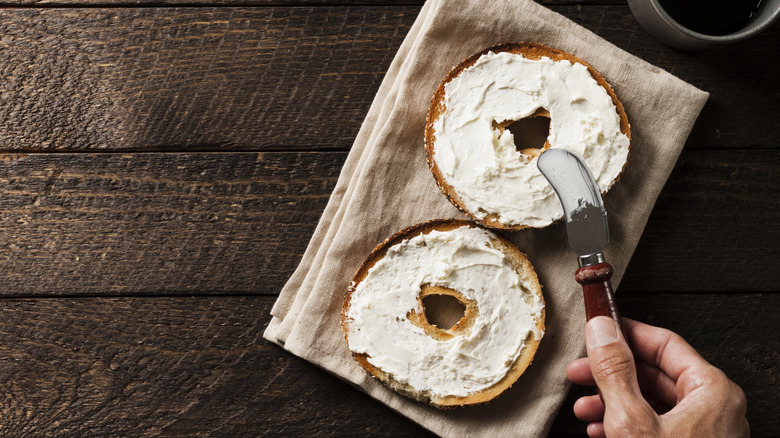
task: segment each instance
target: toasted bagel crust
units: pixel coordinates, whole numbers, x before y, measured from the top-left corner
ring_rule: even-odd
[[[408,397],[428,403],[438,408],[448,408],[486,403],[492,400],[513,385],[531,363],[540,341],[529,333],[522,351],[505,376],[494,385],[484,390],[472,393],[464,397],[452,396],[440,397],[418,390],[398,381],[369,362],[366,354],[352,352],[355,360],[374,377],[381,381],[390,388]],[[348,313],[353,292],[375,264],[385,256],[388,248],[419,235],[428,233],[434,230],[441,231],[448,231],[463,227],[485,228],[473,221],[453,219],[439,219],[418,224],[399,231],[377,246],[369,255],[357,271],[348,289],[342,306],[341,325],[348,344],[350,324]],[[544,303],[538,278],[529,260],[510,240],[492,232],[491,242],[505,254],[518,274],[524,274],[532,279],[533,292]],[[470,327],[478,313],[478,302],[475,307],[468,306],[465,315],[455,326],[448,330],[442,330],[435,327],[431,330],[426,330],[429,336],[439,340],[445,340]],[[441,287],[432,286],[421,294],[452,294],[457,292]],[[535,321],[538,332],[543,333],[545,313],[543,308],[540,317]]]
[[[490,52],[496,53],[505,52],[521,55],[527,59],[536,60],[546,57],[556,61],[566,60],[584,65],[599,85],[604,88],[612,100],[620,118],[620,131],[630,139],[630,126],[624,108],[611,87],[597,70],[583,60],[567,52],[536,43],[524,42],[497,45],[483,50],[469,57],[455,67],[446,77],[439,86],[434,94],[426,120],[425,139],[425,147],[428,165],[440,190],[444,193],[451,203],[468,216],[485,226],[490,228],[508,230],[520,230],[530,227],[526,225],[514,225],[501,223],[493,212],[482,219],[477,218],[475,214],[467,209],[454,188],[446,182],[439,169],[434,156],[434,146],[436,139],[434,127],[434,122],[446,111],[445,98],[445,86],[465,70],[475,64],[480,57]],[[617,183],[625,168],[625,162],[615,181]]]

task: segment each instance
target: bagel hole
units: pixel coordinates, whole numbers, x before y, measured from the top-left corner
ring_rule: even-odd
[[[435,294],[422,298],[423,308],[428,323],[441,329],[448,330],[455,326],[465,315],[466,306],[456,298],[450,295],[443,295]]]
[[[550,119],[547,115],[535,115],[515,121],[505,127],[513,134],[515,147],[522,153],[535,156],[540,154],[546,143],[549,135],[550,125]]]

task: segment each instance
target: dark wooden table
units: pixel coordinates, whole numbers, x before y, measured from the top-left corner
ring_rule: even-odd
[[[272,304],[305,249],[362,120],[392,58],[420,9],[421,0],[5,0],[0,15],[0,194],[0,436],[216,436],[425,435],[424,430],[337,379],[262,339]],[[780,220],[778,215],[780,148],[780,24],[754,40],[703,53],[686,53],[660,45],[637,26],[624,2],[550,2],[550,7],[630,52],[712,93],[656,206],[617,296],[624,315],[676,330],[746,390],[749,402],[748,417],[755,436],[780,435],[780,297]],[[571,414],[572,403],[584,390],[574,387],[556,419],[551,436],[584,435],[584,427]]]

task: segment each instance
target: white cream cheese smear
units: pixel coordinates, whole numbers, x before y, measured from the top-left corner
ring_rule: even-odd
[[[538,341],[543,336],[534,322],[540,318],[544,307],[542,300],[532,291],[535,283],[530,276],[517,274],[504,253],[492,245],[490,232],[480,228],[462,227],[451,231],[434,231],[405,240],[389,248],[385,256],[374,265],[352,293],[346,317],[349,321],[348,343],[351,351],[368,355],[368,362],[392,376],[395,380],[409,385],[418,391],[437,396],[464,396],[490,387],[502,379],[519,356],[529,333]],[[424,284],[443,286],[458,291],[466,298],[477,302],[477,317],[469,331],[445,341],[436,340],[406,319],[410,311],[421,312],[417,299]]]
[[[519,55],[506,52],[497,53],[489,52],[478,59],[476,63],[445,85],[445,110],[433,124],[435,135],[434,158],[445,182],[451,186],[461,199],[466,208],[480,220],[492,213],[502,224],[544,227],[561,218],[563,213],[552,188],[536,167],[537,158],[521,154],[515,146],[512,133],[507,130],[501,131],[495,124],[529,117],[542,107],[550,112],[550,132],[548,140],[552,148],[563,148],[580,155],[589,167],[602,192],[608,190],[616,181],[628,157],[629,139],[620,129],[620,117],[610,96],[595,80],[584,65],[567,61],[554,61],[548,58],[531,60]]]

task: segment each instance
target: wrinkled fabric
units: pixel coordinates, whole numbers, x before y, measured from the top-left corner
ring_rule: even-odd
[[[371,249],[398,230],[434,218],[465,218],[437,188],[426,162],[424,148],[425,119],[433,93],[448,72],[465,58],[485,48],[505,42],[533,41],[568,51],[592,64],[609,82],[624,105],[631,127],[632,139],[629,160],[621,179],[604,198],[609,217],[611,241],[604,254],[614,268],[613,287],[617,288],[655,202],[676,161],[708,94],[633,56],[564,17],[528,0],[430,0],[425,4],[393,60],[357,136],[330,199],[297,270],[285,286],[272,310],[272,319],[263,337],[358,387],[396,411],[441,436],[545,436],[570,387],[565,377],[565,365],[584,354],[583,330],[585,319],[580,286],[573,280],[577,257],[567,246],[565,227],[561,222],[543,229],[504,233],[526,253],[538,273],[546,301],[546,331],[532,365],[513,387],[489,404],[443,411],[398,395],[373,378],[352,359],[340,327],[341,304],[352,277]]]

